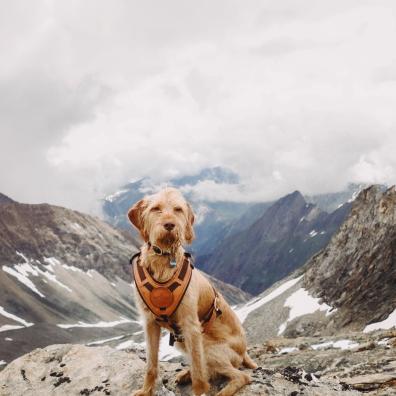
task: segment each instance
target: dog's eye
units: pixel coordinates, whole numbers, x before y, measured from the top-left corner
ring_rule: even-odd
[[[152,212],[160,211],[160,207],[158,206],[154,206],[156,207],[153,207],[149,210]]]
[[[180,207],[175,207],[174,210],[176,212],[181,212],[184,210]]]

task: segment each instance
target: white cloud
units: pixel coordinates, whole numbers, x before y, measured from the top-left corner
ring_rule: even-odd
[[[206,197],[251,200],[272,199],[296,189],[309,193],[334,190],[351,181],[384,182],[391,184],[396,181],[396,112],[396,95],[394,74],[395,3],[367,1],[304,2],[271,0],[245,3],[174,1],[164,3],[152,2],[45,2],[31,10],[30,19],[23,8],[12,5],[1,35],[0,48],[13,43],[7,62],[0,66],[0,84],[8,87],[0,97],[5,109],[0,123],[2,168],[13,168],[13,173],[1,172],[2,191],[22,200],[44,200],[88,210],[95,199],[111,191],[130,179],[147,175],[159,180],[178,174],[194,172],[205,166],[224,165],[241,174],[242,185],[225,189],[213,183],[203,183],[196,188],[196,193]],[[24,178],[30,179],[26,187],[19,181]],[[43,178],[51,189],[42,189]]]

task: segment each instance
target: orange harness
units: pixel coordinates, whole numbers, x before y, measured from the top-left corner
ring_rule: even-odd
[[[190,254],[185,253],[183,264],[179,267],[171,278],[165,282],[158,282],[152,277],[145,267],[140,264],[140,252],[132,257],[130,261],[132,265],[135,284],[140,296],[145,304],[154,315],[158,324],[170,331],[170,339],[169,344],[173,345],[175,341],[181,342],[184,340],[179,326],[171,318],[179,306],[185,294],[190,283],[194,267],[190,259]],[[221,314],[221,310],[217,307],[218,294],[214,288],[214,300],[210,308],[204,316],[200,318],[203,333],[207,333],[212,325],[215,318]]]

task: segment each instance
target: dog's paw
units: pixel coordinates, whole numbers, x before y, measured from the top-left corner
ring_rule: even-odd
[[[183,370],[176,375],[176,380],[175,380],[177,384],[183,385],[188,383],[191,382],[191,373],[189,369],[184,369],[186,370]]]
[[[193,392],[195,396],[202,396],[209,392],[210,386],[208,382],[203,380],[194,380],[192,384]]]
[[[147,392],[142,389],[136,391],[134,391],[131,396],[152,396],[153,393],[151,392]]]

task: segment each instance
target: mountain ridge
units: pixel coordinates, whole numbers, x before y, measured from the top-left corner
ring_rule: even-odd
[[[253,294],[257,294],[289,274],[327,244],[332,235],[343,221],[350,208],[350,203],[345,204],[330,214],[320,210],[316,205],[307,203],[300,192],[296,191],[276,201],[248,228],[224,239],[206,260],[198,260],[198,265],[205,271],[224,281],[235,285]]]

